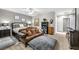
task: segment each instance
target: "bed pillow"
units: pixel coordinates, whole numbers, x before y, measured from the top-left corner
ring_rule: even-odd
[[[20,27],[24,27],[24,25],[23,24],[19,24]]]
[[[26,34],[26,30],[23,30],[20,32]]]

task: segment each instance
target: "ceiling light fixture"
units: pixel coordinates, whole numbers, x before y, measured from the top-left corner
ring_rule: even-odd
[[[26,13],[29,14],[33,14],[34,13],[34,9],[32,8],[26,8]]]

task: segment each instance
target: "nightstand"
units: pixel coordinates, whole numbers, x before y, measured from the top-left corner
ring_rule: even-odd
[[[53,35],[54,33],[54,27],[48,27],[48,34]]]

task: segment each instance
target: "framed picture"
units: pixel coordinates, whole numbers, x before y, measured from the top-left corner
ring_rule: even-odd
[[[25,20],[26,19],[22,18],[22,22],[25,22]]]
[[[39,26],[39,18],[35,18],[34,21],[34,26]]]
[[[15,16],[15,19],[19,19],[19,16]]]
[[[50,24],[53,24],[53,19],[50,19]]]

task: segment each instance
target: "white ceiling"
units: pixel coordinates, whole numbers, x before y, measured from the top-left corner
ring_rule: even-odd
[[[55,12],[57,14],[64,12],[72,12],[73,10],[73,8],[1,8],[7,10],[14,12],[19,13],[26,15],[35,16],[35,15],[44,13]]]

